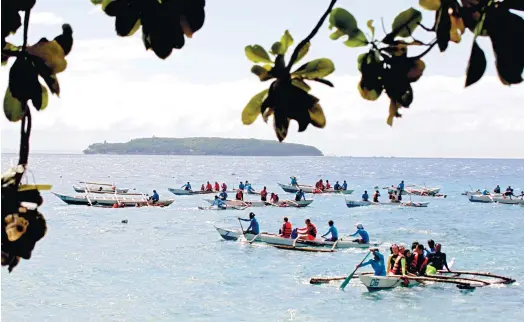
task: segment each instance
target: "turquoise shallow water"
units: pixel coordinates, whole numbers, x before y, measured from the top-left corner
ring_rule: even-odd
[[[421,321],[521,321],[524,313],[524,259],[521,248],[524,243],[524,207],[470,203],[461,193],[464,189],[512,185],[519,193],[524,187],[524,160],[486,160],[306,157],[294,158],[34,155],[29,162],[39,183],[52,183],[55,191],[74,195],[71,185],[78,180],[115,180],[119,185],[150,192],[156,188],[162,197],[177,199],[170,208],[106,209],[67,205],[47,192],[42,210],[48,221],[48,234],[37,246],[30,261],[22,261],[10,275],[2,268],[2,321],[248,321],[354,321],[412,320]],[[409,244],[414,240],[426,242],[429,238],[441,243],[449,258],[455,257],[455,269],[486,271],[514,277],[518,282],[510,286],[488,287],[465,293],[452,286],[429,286],[370,293],[355,279],[343,292],[338,290],[338,284],[316,286],[308,284],[311,276],[347,275],[364,256],[364,251],[346,250],[333,253],[309,253],[280,250],[264,246],[222,241],[212,224],[238,228],[237,215],[247,215],[248,211],[223,212],[197,211],[196,207],[207,205],[199,196],[178,197],[169,193],[166,188],[179,186],[189,179],[194,187],[205,181],[226,181],[230,187],[241,180],[250,180],[256,189],[264,185],[283,196],[292,197],[279,189],[275,182],[286,182],[293,173],[303,183],[311,183],[321,177],[333,181],[346,179],[358,198],[364,189],[395,184],[400,181],[441,187],[447,199],[417,198],[431,201],[428,208],[347,208],[341,196],[312,196],[315,200],[309,208],[254,208],[263,231],[278,231],[283,216],[288,216],[295,226],[301,226],[305,218],[311,218],[322,234],[328,229],[327,221],[332,218],[341,233],[352,233],[356,222],[362,222],[372,237],[389,244],[393,242]],[[13,155],[2,155],[2,170],[6,170]],[[128,219],[129,224],[122,224],[121,219]]]

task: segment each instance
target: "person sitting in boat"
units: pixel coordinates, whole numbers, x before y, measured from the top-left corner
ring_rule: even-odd
[[[392,252],[388,259],[386,270],[388,275],[406,275],[406,261],[403,254],[404,250],[403,246],[399,247],[398,245],[394,244],[390,248]]]
[[[347,190],[347,184],[346,180],[344,180],[342,186],[342,190]]]
[[[181,187],[182,188],[187,191],[191,190],[191,186],[189,182],[186,183],[186,184]]]
[[[98,191],[103,191],[103,188],[101,187],[100,186]]]
[[[316,188],[322,191],[325,190],[325,187],[322,179],[320,179],[316,184]]]
[[[298,190],[295,197],[295,201],[300,201],[301,199],[306,200],[305,195],[305,194],[301,188],[299,191]]]
[[[329,180],[326,180],[325,190],[326,189],[331,189],[331,184],[330,186]]]
[[[292,186],[296,186],[298,185],[297,180],[298,179],[294,176],[290,177],[291,180],[290,183]]]
[[[500,186],[498,185],[497,185],[494,190],[494,193],[499,194],[500,194],[501,190]]]
[[[297,229],[297,233],[301,235],[299,239],[310,240],[315,240],[316,238],[317,232],[316,225],[312,224],[310,219],[309,218],[305,220],[305,222],[306,226],[302,228]]]
[[[414,259],[413,257],[412,265],[410,269],[411,273],[415,274],[416,275],[423,275],[424,271],[425,270],[423,270],[427,262],[427,260],[425,256],[424,255],[424,247],[422,244],[418,244],[415,249],[413,255]]]
[[[369,250],[374,256],[373,255],[374,258],[367,261],[361,264],[357,264],[356,267],[365,267],[363,266],[371,265],[374,271],[374,276],[386,276],[386,271],[384,261],[384,256],[380,253],[378,248],[373,248]]]
[[[221,185],[222,191],[226,191],[227,190],[227,186],[226,183],[222,183],[222,187]]]
[[[240,189],[238,189],[236,195],[236,200],[242,200],[243,202],[243,191]]]
[[[214,191],[218,192],[219,190],[220,192],[220,187],[218,182],[215,182],[214,185]]]
[[[201,191],[205,191],[205,186],[203,183],[201,186],[201,190],[200,188]]]
[[[334,188],[335,191],[341,190],[341,185],[340,187],[339,181],[336,181],[336,182],[333,188]]]
[[[225,190],[221,192],[220,191],[219,198],[224,201],[228,199],[227,198],[228,196],[226,191]]]
[[[367,189],[362,196],[362,201],[363,201],[367,202],[369,198],[367,191]]]
[[[379,201],[378,197],[380,197],[380,194],[378,190],[376,190],[373,196],[373,202],[374,202],[378,203]]]
[[[271,193],[270,203],[274,203],[273,204],[278,202],[279,200],[279,198],[277,194],[273,193]]]
[[[212,186],[208,180],[206,186],[206,191],[211,192],[213,191]]]
[[[507,187],[505,194],[504,192],[504,196],[509,197],[513,196],[513,190],[514,192],[513,188],[510,187],[512,186],[508,186],[508,189]]]
[[[215,198],[212,204],[210,205],[212,206],[216,206],[221,209],[225,209],[227,206],[225,202],[218,198],[220,197],[216,196],[215,197]]]
[[[245,186],[243,182],[241,181],[239,185],[239,189],[242,190],[244,190]]]
[[[413,271],[412,266],[414,258],[414,256],[410,249],[405,249],[404,252],[405,263],[406,271],[407,275],[416,275],[411,271]]]
[[[427,242],[429,249],[424,249],[424,256],[427,257],[430,253],[434,253],[435,251],[435,244],[434,240],[431,239],[427,241]]]
[[[267,201],[267,196],[268,192],[267,191],[266,186],[264,186],[262,191],[260,192],[261,200],[262,201]]]
[[[448,266],[445,253],[441,252],[441,244],[437,243],[435,246],[435,251],[434,253],[430,253],[427,257],[427,263],[426,267],[424,271],[426,275],[434,275],[439,271],[437,270],[441,270],[445,267],[449,273],[451,271]]]
[[[159,196],[157,192],[155,191],[157,190],[153,190],[153,194],[150,198],[149,196],[149,200],[153,201],[151,202],[154,203],[155,203],[159,201]]]
[[[490,195],[489,191],[486,189],[485,188],[482,192],[482,196],[483,194],[485,196]]]
[[[352,237],[358,235],[361,237],[352,241],[354,242],[358,242],[360,244],[365,244],[369,243],[369,235],[361,223],[356,224],[357,230],[354,234],[349,235]]]
[[[244,221],[249,221],[250,223],[250,224],[246,231],[244,231],[244,235],[246,233],[251,233],[257,235],[260,233],[259,227],[259,223],[257,221],[253,212],[252,211],[249,215],[249,219],[244,219],[239,217],[238,219]]]
[[[280,237],[286,238],[290,238],[293,230],[292,228],[292,224],[288,221],[288,217],[284,217],[284,223],[282,227],[279,231]]]
[[[331,234],[331,237],[327,239],[324,240],[329,241],[337,241],[338,239],[338,231],[336,227],[335,228],[334,223],[331,219],[328,223],[329,227],[330,227],[328,231],[328,232],[321,236],[321,237],[326,238],[324,237],[330,234]]]
[[[245,187],[246,191],[250,193],[255,193],[255,191],[252,187],[250,183],[247,183]]]

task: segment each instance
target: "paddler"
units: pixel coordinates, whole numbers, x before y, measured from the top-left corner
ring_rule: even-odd
[[[151,203],[155,203],[159,201],[159,196],[157,192],[155,191],[157,190],[153,190],[153,193],[151,197],[149,199],[153,202]]]
[[[301,199],[306,200],[305,195],[305,194],[302,189],[299,189],[299,192],[298,190],[295,196],[295,201],[300,201]]]
[[[205,186],[203,183],[201,186],[201,190],[200,188],[201,191],[205,191]]]
[[[291,178],[290,176],[290,181],[291,179],[290,183],[292,186],[296,186],[298,185],[297,180],[298,179],[294,176],[292,176]]]
[[[501,190],[500,186],[498,185],[497,185],[494,190],[494,193],[499,194],[500,194]]]
[[[220,200],[218,196],[215,196],[215,198],[212,204],[210,205],[212,206],[216,206],[221,209],[224,209],[228,206],[221,200]]]
[[[249,219],[245,219],[238,217],[239,220],[245,221],[249,221],[250,223],[250,224],[246,231],[244,231],[244,235],[246,233],[251,233],[255,235],[258,235],[260,232],[258,223],[253,212],[250,212],[249,217]]]
[[[437,270],[441,270],[445,267],[449,273],[451,271],[448,266],[445,253],[441,252],[441,244],[437,243],[435,246],[435,251],[434,253],[430,253],[427,257],[427,264],[425,270],[425,274],[428,275],[434,275],[439,271]]]
[[[510,186],[508,186],[508,189],[507,187],[505,194],[504,192],[504,196],[510,197],[514,195],[513,194],[514,189]]]
[[[279,231],[280,237],[286,238],[290,238],[292,233],[292,224],[288,221],[288,217],[284,217],[284,223],[282,227]]]
[[[333,241],[333,242],[338,240],[338,231],[336,227],[334,226],[334,222],[331,220],[329,220],[328,224],[330,228],[329,228],[328,232],[321,236],[321,237],[326,238],[324,237],[330,234],[331,234],[331,237],[327,239],[324,240],[329,241]]]
[[[226,200],[228,196],[226,191],[225,190],[221,192],[220,191],[219,198],[224,201]]]
[[[218,192],[219,190],[220,192],[220,187],[218,182],[215,182],[214,185],[214,191]]]
[[[241,181],[239,185],[239,189],[242,190],[244,190],[245,186],[243,182]]]
[[[236,200],[242,200],[243,202],[243,191],[240,189],[238,189],[236,195]]]
[[[384,256],[380,253],[378,248],[373,248],[369,250],[374,256],[374,258],[367,261],[361,264],[357,264],[356,267],[363,267],[369,265],[371,265],[374,271],[374,275],[377,276],[386,276],[386,271],[384,261]]]
[[[297,230],[297,233],[303,235],[299,237],[301,238],[299,239],[310,240],[314,240],[316,239],[317,231],[316,226],[312,224],[310,219],[309,218],[305,220],[305,222],[306,226]]]
[[[402,194],[402,191],[404,191],[404,186],[405,188],[404,181],[403,179],[400,184],[397,187],[398,192],[399,190],[399,194]]]
[[[325,190],[326,189],[331,189],[331,184],[330,186],[329,180],[326,180]]]
[[[342,186],[342,190],[347,190],[347,184],[346,180],[344,180]]]
[[[380,197],[380,194],[378,190],[377,189],[373,195],[373,202],[374,202],[378,203],[379,201],[378,197]]]
[[[245,189],[248,191],[246,192],[254,193],[255,191],[252,187],[250,183],[247,183],[245,187]]]
[[[369,198],[369,196],[367,192],[367,189],[362,196],[362,201],[366,201],[367,202]]]
[[[361,238],[353,240],[353,242],[357,242],[360,244],[368,244],[369,242],[369,235],[361,223],[356,224],[357,230],[354,234],[349,235],[352,237],[358,235],[360,235]]]
[[[276,203],[279,201],[278,195],[274,193],[271,193],[270,202],[271,203],[275,204]]]
[[[339,181],[336,181],[335,185],[334,186],[334,190],[336,191],[341,190],[341,185],[340,187]]]
[[[212,186],[208,180],[206,186],[206,191],[211,192],[212,190]]]
[[[222,191],[226,192],[225,191],[227,190],[227,186],[226,183],[222,183],[222,187],[221,185]]]
[[[262,191],[260,192],[261,200],[262,201],[267,201],[267,196],[268,192],[267,191],[266,186],[264,186]]]
[[[482,196],[483,194],[485,196],[490,195],[489,191],[486,189],[485,188],[482,192]]]
[[[182,188],[185,190],[189,191],[190,189],[191,191],[191,187],[190,182],[187,182],[186,184],[181,187]]]

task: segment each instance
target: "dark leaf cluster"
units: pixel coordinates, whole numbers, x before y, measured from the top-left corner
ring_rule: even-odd
[[[185,43],[185,37],[191,38],[194,33],[202,28],[205,18],[205,0],[90,0],[95,4],[101,4],[103,10],[108,16],[115,17],[115,28],[117,35],[124,37],[133,35],[142,25],[142,39],[146,50],[152,49],[155,54],[160,58],[164,59],[170,56],[173,49],[181,49]]]

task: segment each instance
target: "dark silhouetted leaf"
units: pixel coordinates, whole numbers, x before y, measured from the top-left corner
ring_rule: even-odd
[[[295,86],[305,91],[305,92],[309,92],[311,89],[311,87],[301,79],[297,78],[293,79],[292,78],[291,84]]]
[[[13,96],[8,86],[4,98],[3,108],[4,106],[4,112],[7,119],[12,122],[17,122],[22,119],[23,115],[23,107],[21,102]]]
[[[242,115],[242,120],[243,124],[248,125],[252,124],[261,113],[261,109],[262,103],[265,99],[267,95],[269,90],[266,89],[252,97],[251,99],[243,110]]]
[[[362,82],[362,79],[358,84],[357,88],[358,88],[361,97],[367,100],[373,101],[377,100],[380,96],[383,90],[383,87],[381,86],[375,89],[366,87]]]
[[[419,5],[426,10],[435,11],[439,9],[441,5],[441,0],[419,0]]]
[[[101,4],[102,8],[103,11],[109,16],[113,17],[117,16],[117,15],[128,7],[128,1],[124,0],[102,0]]]
[[[516,10],[524,11],[524,1],[520,0],[504,0],[503,5],[507,8],[513,9]]]
[[[2,25],[1,26],[2,42],[4,42],[6,37],[13,34],[17,32],[21,25],[21,18],[15,1],[7,1],[3,0],[1,4],[1,20]]]
[[[41,111],[45,109],[47,107],[48,103],[48,98],[49,100],[47,88],[42,85],[41,86],[41,98],[38,100],[32,100],[33,105],[37,110]]]
[[[393,37],[397,36],[402,37],[409,37],[418,26],[422,19],[422,15],[421,12],[413,8],[410,8],[397,15],[393,22],[392,26],[392,30]]]
[[[245,48],[245,52],[248,59],[255,63],[272,63],[267,52],[266,51],[262,46],[258,45],[253,45],[255,46],[246,46]]]
[[[121,12],[116,16],[115,23],[115,29],[118,35],[124,37],[133,35],[137,31],[141,25],[140,19],[139,18],[140,14],[138,11],[134,10],[129,7],[126,11]]]
[[[466,79],[465,88],[475,83],[481,79],[485,71],[487,64],[486,60],[485,55],[482,49],[480,48],[475,40],[473,44],[467,68],[467,75]]]
[[[333,83],[332,83],[329,81],[325,79],[321,78],[316,78],[311,80],[316,81],[331,87],[334,87]]]
[[[346,10],[341,8],[336,8],[331,11],[329,21],[329,29],[332,29],[334,27],[339,30],[343,33],[349,36],[355,36],[359,30],[357,21],[353,15]]]
[[[351,47],[358,47],[365,46],[369,43],[364,33],[360,30],[358,30],[358,32],[352,36],[349,36],[348,39],[344,43],[346,46]]]
[[[36,69],[29,59],[22,56],[17,58],[10,70],[9,77],[9,88],[13,97],[24,103],[33,98],[40,95],[40,84],[38,80],[38,75]]]
[[[394,117],[400,117],[400,115],[398,112],[398,111],[400,108],[401,107],[399,103],[392,100],[390,100],[389,113],[387,120],[387,124],[391,126],[393,125],[393,121]]]
[[[425,69],[425,64],[421,59],[417,59],[409,69],[407,75],[407,79],[411,82],[416,82],[422,75]]]
[[[258,76],[261,81],[266,81],[273,78],[274,76],[270,73],[270,69],[269,68],[269,70],[263,67],[258,65],[254,65],[251,70],[251,72]],[[271,66],[265,65],[267,66],[270,68],[271,68]]]
[[[294,76],[299,76],[306,79],[323,78],[327,76],[332,73],[335,69],[333,62],[329,59],[325,58],[320,58],[322,59],[317,59],[309,62],[299,67],[296,71],[291,74]]]
[[[449,14],[445,10],[448,8],[441,7],[436,14],[437,18],[436,21],[436,25],[437,43],[441,52],[443,52],[447,49],[449,40],[450,40],[450,36],[451,22]]]
[[[18,47],[8,42],[6,42],[3,48],[1,58],[1,63],[4,67],[7,63],[9,58],[13,56],[19,52],[20,51],[20,47]],[[12,55],[10,54],[7,53],[12,53]]]
[[[311,45],[309,41],[308,43],[301,48],[297,57],[296,61],[293,63],[295,64],[301,60],[302,58],[306,56],[308,52]]]
[[[40,42],[34,45],[27,48],[27,52],[31,55],[42,59],[45,63],[51,70],[53,74],[60,73],[66,69],[67,63],[65,59],[65,53],[62,47],[58,43],[56,40],[50,41]]]
[[[275,114],[273,119],[274,121],[274,130],[279,141],[282,142],[287,136],[290,120],[286,117],[282,115]]]
[[[42,59],[32,56],[32,60],[36,69],[37,73],[42,77],[53,94],[60,95],[60,89],[57,77],[56,75],[52,73],[51,69],[46,65]]]
[[[309,109],[309,115],[311,120],[311,124],[319,128],[324,128],[326,124],[326,119],[324,113],[320,104],[316,103],[317,104],[314,104],[312,108]]]
[[[67,56],[70,52],[72,48],[73,44],[73,32],[72,27],[68,24],[63,24],[62,27],[62,34],[61,34],[54,38],[54,39],[62,48],[64,52],[64,55]]]

